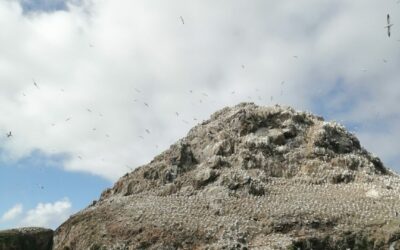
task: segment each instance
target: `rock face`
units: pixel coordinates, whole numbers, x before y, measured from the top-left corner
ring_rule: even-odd
[[[70,218],[55,231],[54,249],[280,249],[400,249],[400,179],[397,174],[384,167],[380,160],[361,147],[358,139],[337,123],[325,121],[321,118],[305,112],[299,112],[287,107],[260,107],[250,103],[245,103],[229,108],[225,108],[213,114],[210,119],[192,128],[186,137],[180,140],[147,164],[122,177],[112,188],[104,191],[99,200]]]
[[[49,229],[39,228],[18,228],[20,229],[15,229],[0,231],[0,250],[51,250],[52,248],[53,230]]]

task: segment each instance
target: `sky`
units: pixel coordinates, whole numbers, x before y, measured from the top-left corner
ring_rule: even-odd
[[[400,3],[396,0],[336,0],[271,1],[253,0],[194,0],[189,2],[180,0],[0,0],[0,229],[27,226],[39,226],[55,228],[72,214],[87,206],[124,174],[149,161],[187,133],[189,129],[223,107],[245,102],[253,102],[259,105],[280,105],[291,106],[297,110],[308,111],[343,124],[358,137],[365,148],[381,158],[387,167],[400,171],[400,84]],[[385,29],[387,13],[391,15],[392,30],[389,38]]]

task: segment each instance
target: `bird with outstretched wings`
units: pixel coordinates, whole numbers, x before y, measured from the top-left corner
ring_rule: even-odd
[[[391,34],[390,28],[391,30],[391,26],[393,26],[394,25],[390,23],[390,16],[391,15],[387,14],[387,25],[383,28],[387,28],[387,33],[389,38]]]

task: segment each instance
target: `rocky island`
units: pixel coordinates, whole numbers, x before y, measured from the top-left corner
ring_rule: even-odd
[[[88,249],[95,250],[108,249],[310,249],[400,249],[400,179],[398,175],[383,165],[380,159],[365,150],[356,137],[342,126],[334,122],[328,122],[310,113],[296,111],[289,107],[263,107],[250,103],[243,103],[236,106],[225,108],[213,114],[211,118],[192,128],[187,135],[156,157],[148,164],[137,168],[119,179],[112,188],[104,191],[99,199],[85,209],[73,215],[54,232],[53,249],[59,250]]]

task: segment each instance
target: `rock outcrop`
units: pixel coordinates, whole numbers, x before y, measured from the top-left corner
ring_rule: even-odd
[[[17,228],[19,229],[4,230],[0,232],[0,250],[51,250],[53,241],[53,230],[49,229],[39,228]]]
[[[205,121],[191,129],[187,136],[156,157],[149,163],[120,178],[112,188],[104,191],[99,200],[70,218],[55,231],[54,249],[280,249],[400,249],[400,177],[385,167],[380,160],[362,148],[357,138],[336,122],[326,122],[321,118],[305,112],[299,112],[287,107],[260,107],[250,103],[244,103],[230,108],[225,108],[213,114],[209,120]]]

